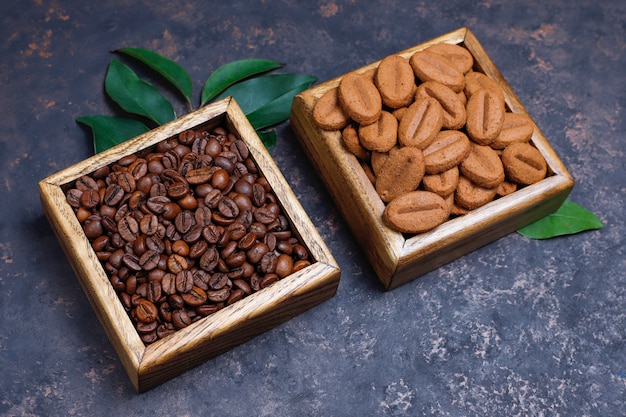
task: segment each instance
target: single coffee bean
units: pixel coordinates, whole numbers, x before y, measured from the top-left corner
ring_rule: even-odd
[[[182,309],[177,309],[172,312],[172,323],[176,329],[181,329],[186,327],[191,324],[191,319],[189,316],[188,312]]]
[[[203,304],[207,301],[207,294],[203,289],[196,286],[193,286],[189,291],[181,295],[186,304],[190,306],[195,307],[199,306]]]
[[[145,299],[141,299],[137,305],[135,309],[135,313],[139,321],[144,323],[148,323],[152,322],[156,320],[158,316],[158,310],[156,306],[150,301]]]
[[[151,271],[157,267],[160,260],[160,254],[153,250],[148,250],[140,257],[138,262],[142,269],[147,271]]]
[[[133,242],[139,235],[140,231],[139,224],[135,218],[131,216],[126,216],[117,221],[117,226],[118,232],[123,239],[127,242]]]
[[[176,274],[176,288],[179,293],[187,293],[192,289],[194,280],[191,271],[187,270],[182,270]]]
[[[178,254],[174,254],[169,256],[167,263],[168,268],[171,273],[177,274],[182,271],[188,269],[188,263],[186,258]]]

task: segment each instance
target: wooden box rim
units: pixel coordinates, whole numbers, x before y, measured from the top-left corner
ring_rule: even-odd
[[[135,389],[139,392],[147,390],[271,328],[334,295],[338,285],[340,270],[332,255],[262,142],[233,98],[229,97],[195,111],[53,174],[39,182],[40,197],[44,211],[88,298],[116,351]],[[147,148],[184,130],[206,124],[217,125],[224,122],[240,137],[245,140],[260,171],[266,177],[298,236],[307,247],[314,261],[311,265],[179,331],[167,338],[145,346],[118,298],[69,204],[65,200],[64,188],[82,175],[114,162],[121,157]],[[238,327],[245,327],[251,335],[233,335]],[[213,341],[220,346],[211,347]],[[200,347],[206,352],[196,352]]]
[[[545,137],[533,121],[534,131],[531,141],[542,153],[548,164],[550,176],[538,183],[523,188],[508,196],[500,198],[463,216],[448,221],[429,232],[408,237],[387,227],[382,221],[383,203],[354,156],[343,148],[340,131],[325,131],[317,127],[312,120],[312,112],[315,102],[327,91],[338,86],[342,75],[315,86],[296,96],[292,108],[291,121],[297,136],[328,188],[370,261],[385,289],[392,289],[413,279],[464,254],[536,220],[557,209],[574,185],[573,179]],[[473,33],[466,26],[397,53],[407,59],[416,52],[438,43],[462,44],[472,53],[476,67],[495,80],[504,90],[506,104],[512,112],[528,114],[526,109],[487,54]],[[377,67],[380,60],[354,70],[354,72],[364,73]],[[475,235],[480,235],[475,242],[470,242]],[[499,225],[506,229],[496,230]],[[485,236],[480,236],[481,232],[486,232]]]

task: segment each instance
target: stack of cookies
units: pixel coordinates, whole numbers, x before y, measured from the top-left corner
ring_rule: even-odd
[[[506,106],[503,90],[497,82],[474,68],[474,61],[470,52],[461,45],[441,43],[433,45],[406,58],[396,55],[386,57],[373,69],[365,73],[353,72],[343,76],[338,86],[327,91],[316,103],[313,110],[313,121],[323,130],[340,131],[345,148],[357,158],[385,205],[383,220],[390,228],[408,234],[422,233],[432,229],[452,217],[462,215],[499,197],[512,193],[519,187],[535,183],[546,177],[547,162],[530,141],[535,126],[528,115],[513,113]]]

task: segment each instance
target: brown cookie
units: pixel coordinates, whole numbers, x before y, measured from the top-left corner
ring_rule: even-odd
[[[501,86],[493,79],[481,72],[473,71],[466,74],[465,77],[464,91],[465,95],[469,98],[475,92],[481,89],[486,88],[492,90],[501,100],[504,104],[505,98],[504,93]]]
[[[547,164],[542,154],[533,146],[529,143],[515,143],[508,146],[502,153],[502,161],[507,178],[512,181],[524,185],[529,185],[540,181],[545,178],[547,171]]]
[[[452,168],[439,174],[425,175],[422,180],[422,187],[427,191],[433,192],[445,198],[454,193],[455,190],[458,184],[459,176],[459,170],[456,165]]]
[[[413,147],[405,147],[391,153],[378,173],[376,179],[376,191],[384,202],[390,202],[395,198],[405,193],[415,190],[419,185],[424,175],[425,170],[424,161],[424,157],[422,151]]]
[[[358,131],[358,127],[354,124],[350,124],[342,130],[342,139],[344,146],[349,152],[353,154],[359,159],[364,160],[369,157],[369,151],[362,146],[359,139]]]
[[[372,123],[367,125],[360,125],[358,129],[358,133],[361,145],[366,149],[371,151],[386,152],[390,150],[397,142],[398,128],[398,121],[392,114],[386,111],[381,111],[378,119]]]
[[[426,50],[433,53],[439,54],[451,60],[460,72],[464,74],[469,72],[472,68],[474,63],[473,57],[467,49],[457,44],[439,43],[440,44],[435,44],[427,48]]]
[[[316,125],[322,129],[327,130],[340,130],[348,124],[349,120],[349,116],[344,111],[338,100],[337,88],[332,88],[322,95],[315,104],[313,110],[313,119]]]
[[[373,123],[378,119],[382,110],[382,100],[378,90],[370,77],[356,72],[352,72],[343,76],[338,87],[338,99],[345,112],[355,121],[360,124],[365,125]]]
[[[419,85],[415,94],[416,101],[421,98],[427,97],[431,97],[437,100],[440,104],[443,110],[443,128],[448,129],[460,129],[466,124],[466,109],[464,104],[459,98],[458,94],[448,87],[440,83],[433,81],[428,81]]]
[[[428,174],[437,174],[448,170],[459,164],[467,155],[470,149],[470,140],[463,132],[454,130],[443,130],[438,133],[431,145],[424,149],[425,165],[426,165],[425,172]]]
[[[501,197],[504,196],[508,195],[516,191],[518,187],[517,184],[509,181],[505,180],[498,186],[496,191],[496,195]]]
[[[449,206],[442,197],[435,193],[424,191],[414,191],[402,195],[390,202],[386,207],[383,213],[383,220],[389,227],[399,232],[415,234],[416,233],[423,233],[433,229],[446,221],[449,215]]]
[[[431,144],[437,134],[442,128],[444,119],[443,110],[441,106],[437,100],[431,97],[425,97],[416,100],[404,113],[398,128],[398,141],[401,146],[414,146],[423,149]]]
[[[483,88],[475,92],[469,97],[467,105],[467,113],[466,130],[469,137],[477,143],[481,145],[488,145],[497,137],[501,130],[504,121],[505,109],[504,104],[496,94],[490,89]]]
[[[503,165],[501,160],[497,153],[490,147],[472,143],[467,157],[461,162],[459,166],[461,174],[468,178],[474,183],[485,188],[494,188],[504,181],[505,177]]]
[[[384,58],[380,63],[377,70],[375,78],[375,84],[379,91],[384,105],[394,109],[407,106],[413,101],[413,96],[415,88],[415,76],[409,62],[404,58],[398,55],[391,55]]]
[[[462,208],[469,210],[473,210],[486,204],[492,201],[496,194],[496,188],[485,188],[477,185],[467,178],[461,175],[455,193],[455,203]]]
[[[529,116],[522,114],[506,112],[504,116],[503,124],[499,135],[488,145],[495,149],[503,149],[513,143],[528,142],[532,136],[534,128],[533,123]]]
[[[464,75],[450,59],[442,55],[425,50],[421,50],[413,54],[409,60],[415,74],[422,82],[431,81],[435,81],[447,86],[456,92],[462,91],[465,83]]]

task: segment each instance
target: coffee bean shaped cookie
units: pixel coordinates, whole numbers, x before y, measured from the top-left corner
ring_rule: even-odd
[[[359,159],[364,160],[368,158],[369,154],[368,150],[361,145],[358,133],[358,127],[354,124],[350,124],[342,130],[342,139],[344,146],[349,152],[353,154]]]
[[[485,74],[477,71],[473,71],[466,74],[465,77],[464,92],[467,98],[471,97],[473,93],[481,89],[486,88],[490,90],[500,98],[504,103],[504,93],[500,85],[496,81]]]
[[[425,169],[424,156],[421,150],[413,147],[404,147],[390,153],[377,175],[376,180],[376,191],[384,202],[390,202],[395,198],[405,193],[415,190],[419,185],[424,175]]]
[[[437,194],[431,192],[418,190],[404,194],[390,202],[385,208],[383,215],[383,221],[391,228],[399,232],[415,234],[416,233],[423,233],[433,229],[446,221],[449,215],[449,207],[445,200]]]
[[[439,54],[430,52],[426,49],[413,54],[409,60],[415,74],[422,82],[431,81],[435,81],[447,86],[456,92],[462,91],[465,83],[464,74],[458,70],[456,66],[451,60],[444,56]]]
[[[343,75],[338,87],[338,99],[345,112],[355,121],[360,124],[365,125],[375,122],[379,117],[382,110],[382,100],[379,92],[373,82],[371,77],[354,72]]]
[[[457,68],[461,73],[465,74],[472,70],[474,62],[473,57],[467,49],[457,44],[439,43],[425,49],[430,52],[441,55],[449,59]]]
[[[513,143],[528,142],[533,134],[533,122],[528,115],[506,112],[504,118],[502,127],[499,134],[489,145],[495,149],[503,149]]]
[[[463,175],[479,186],[486,188],[494,188],[504,181],[505,177],[503,165],[499,155],[490,147],[472,143],[467,157],[461,162],[459,166],[461,174]]]
[[[470,149],[470,140],[463,132],[454,130],[444,130],[438,133],[433,143],[423,150],[425,161],[425,170],[426,174],[437,174],[448,170],[459,164],[467,155]]]
[[[416,100],[425,97],[431,97],[437,100],[440,104],[443,110],[443,128],[448,129],[460,129],[466,124],[466,109],[458,94],[446,86],[440,83],[432,81],[428,81],[419,85],[415,93]]]
[[[492,201],[496,194],[497,188],[487,188],[481,187],[462,175],[461,174],[455,193],[455,203],[462,208],[469,210],[473,210],[482,206]]]
[[[415,75],[410,65],[406,59],[398,55],[392,55],[383,59],[379,65],[375,77],[375,84],[379,91],[384,105],[394,109],[409,105],[412,101],[415,88]]]
[[[540,181],[545,178],[547,171],[547,164],[542,154],[533,146],[529,143],[515,143],[508,146],[502,153],[502,161],[507,178],[514,182],[524,185],[529,185]]]
[[[504,121],[505,109],[504,104],[496,94],[490,89],[483,88],[475,92],[469,97],[467,105],[467,113],[466,130],[469,137],[477,143],[481,145],[489,145],[497,136],[500,132]]]
[[[405,111],[399,124],[398,131],[398,141],[401,146],[413,146],[422,149],[431,144],[437,134],[442,129],[444,117],[442,108],[437,100],[431,97],[425,97],[417,100],[410,106]]]
[[[422,181],[422,186],[424,190],[433,192],[445,198],[454,193],[455,190],[458,184],[459,176],[459,170],[457,166],[454,167],[439,174],[425,175]]]
[[[341,129],[347,125],[349,121],[349,116],[344,111],[338,99],[338,90],[335,88],[329,90],[321,96],[315,104],[313,110],[313,120],[317,126],[325,130],[337,130]]]
[[[373,123],[366,125],[360,125],[358,129],[358,133],[361,145],[366,149],[371,151],[386,152],[390,150],[397,142],[398,122],[396,118],[390,113],[386,111],[381,111],[378,119]]]

